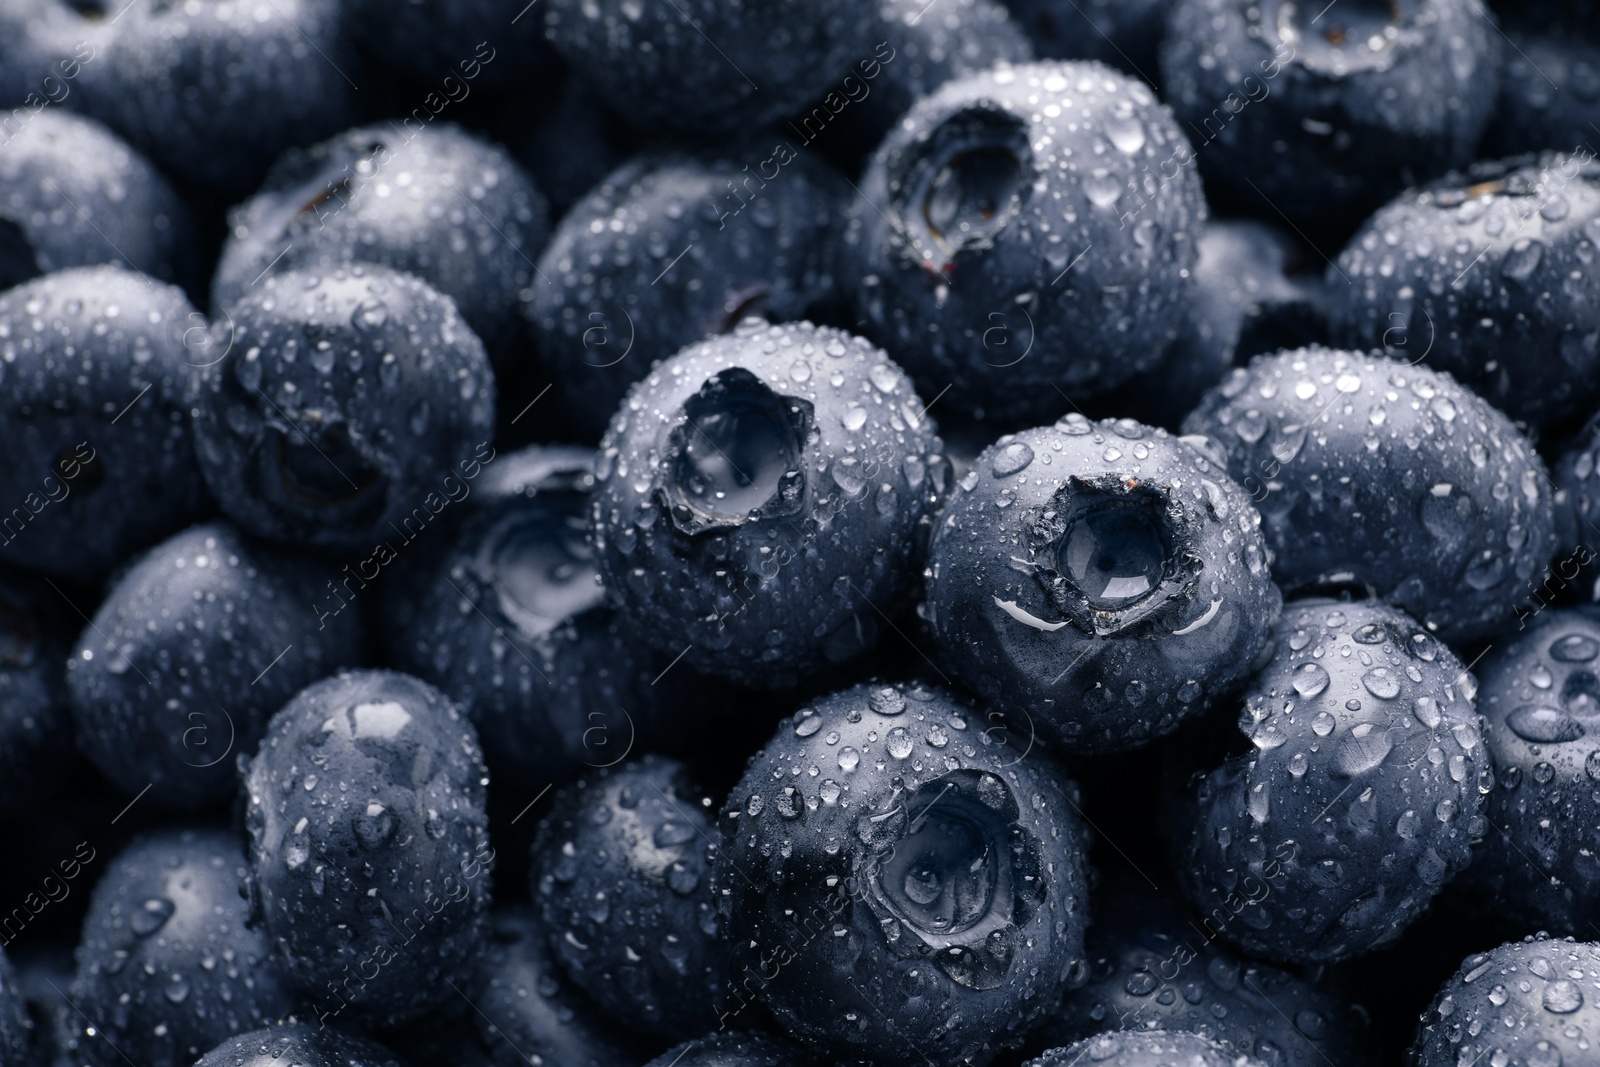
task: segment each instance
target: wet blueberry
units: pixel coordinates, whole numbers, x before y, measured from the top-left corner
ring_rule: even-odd
[[[770,688],[790,684],[797,674],[852,657],[873,644],[879,610],[889,611],[906,592],[922,526],[944,495],[947,468],[933,424],[905,375],[876,347],[840,331],[804,323],[776,326],[749,320],[727,336],[684,349],[635,385],[602,442],[591,522],[597,568],[624,622],[666,652],[710,673]]]
[[[113,265],[65,270],[0,293],[0,354],[4,360],[4,388],[0,392],[0,510],[0,559],[79,580],[94,580],[135,551],[192,522],[209,505],[194,454],[190,414],[205,322],[179,291]]]
[[[730,332],[747,315],[778,322],[800,319],[835,292],[833,231],[848,188],[836,174],[809,155],[746,148],[747,156],[702,159],[673,155],[649,155],[627,163],[585,196],[563,219],[540,260],[539,274],[523,294],[523,311],[533,328],[541,358],[552,373],[562,406],[579,430],[592,439],[602,433],[630,385],[646,375],[653,364],[691,343]]]
[[[1425,1013],[1409,1058],[1414,1067],[1458,1067],[1462,1064],[1502,1062],[1539,1067],[1585,1064],[1593,1052],[1593,1035],[1600,1026],[1600,943],[1531,938],[1467,957]]]
[[[414,277],[384,267],[357,265],[327,273],[291,272],[267,278],[218,320],[213,332],[219,352],[205,371],[195,425],[196,449],[204,475],[224,510],[249,533],[307,547],[373,551],[381,543],[390,557],[440,513],[457,471],[492,456],[494,382],[484,349],[449,299]]]
[[[545,928],[538,924],[530,911],[517,907],[495,911],[492,917],[492,931],[488,946],[479,961],[476,1002],[482,1009],[477,1019],[482,1037],[492,1051],[496,1067],[527,1067],[533,1057],[564,1067],[631,1067],[644,1059],[629,1038],[619,1035],[615,1024],[579,991],[570,987],[550,951]]]
[[[25,576],[8,570],[0,573],[0,815],[24,815],[63,782],[73,748],[73,731],[62,667],[70,637],[56,611],[57,594]]]
[[[1484,806],[1490,829],[1465,879],[1496,923],[1517,928],[1583,934],[1600,904],[1600,679],[1600,608],[1586,606],[1545,610],[1490,648],[1476,669],[1481,684],[1477,703],[1486,720],[1485,738],[1496,784]]]
[[[317,1019],[395,1023],[419,1016],[456,996],[484,947],[492,859],[484,807],[487,776],[474,730],[440,692],[409,676],[383,671],[342,672],[302,691],[272,718],[258,754],[244,767],[253,901],[275,949],[275,963],[312,1003]]]
[[[1177,167],[1170,179],[1155,177],[1162,159],[1188,157],[1190,146],[1169,112],[1146,86],[1095,63],[1035,63],[977,74],[948,83],[918,103],[877,149],[862,180],[862,198],[847,236],[847,260],[860,280],[859,309],[870,335],[906,366],[928,396],[950,387],[947,401],[1013,426],[1053,418],[1079,398],[1101,394],[1153,367],[1162,351],[1176,337],[1188,306],[1197,232],[1207,213],[1194,171]]]
[[[341,1029],[313,1026],[308,1023],[297,1023],[256,1030],[229,1038],[200,1058],[194,1067],[279,1067],[286,1062],[300,1067],[400,1067],[400,1061],[386,1049],[365,1038],[355,1036]]]
[[[1334,341],[1356,349],[1383,348],[1396,358],[1446,371],[1512,417],[1543,425],[1592,413],[1600,396],[1600,279],[1591,268],[1600,231],[1600,164],[1590,154],[1537,156],[1477,165],[1422,189],[1408,192],[1372,216],[1328,271]]]
[[[222,1040],[278,1020],[293,1011],[297,1000],[272,967],[267,936],[251,923],[243,891],[247,867],[241,839],[222,830],[165,830],[139,838],[115,858],[96,884],[77,957],[77,973],[70,993],[79,1010],[77,1045],[92,1063],[105,1067],[128,1060],[151,1067],[186,1067]]]
[[[1194,744],[1176,754],[1164,823],[1175,874],[1193,907],[1221,922],[1221,936],[1259,958],[1308,963],[1348,959],[1395,940],[1469,859],[1469,848],[1485,831],[1480,811],[1490,772],[1472,702],[1474,680],[1452,653],[1404,613],[1376,603],[1306,600],[1285,607],[1272,660],[1248,685],[1235,725],[1219,720],[1197,731]]]
[[[1281,601],[1269,573],[1270,559],[1254,507],[1202,441],[1177,439],[1129,420],[1093,423],[1074,413],[1054,425],[1003,437],[984,452],[961,482],[935,527],[927,574],[927,613],[946,671],[1014,719],[1012,730],[1029,730],[1078,752],[1133,749],[1167,733],[1243,679],[1271,633]]]
[[[1175,0],[1160,52],[1162,86],[1180,121],[1196,137],[1196,156],[1210,183],[1262,204],[1265,217],[1277,214],[1334,227],[1355,219],[1414,180],[1431,178],[1470,161],[1495,105],[1502,36],[1479,0],[1346,0],[1328,9],[1289,0]]]
[[[79,637],[66,667],[79,748],[101,771],[131,796],[149,787],[156,802],[171,806],[197,806],[231,797],[238,790],[234,759],[257,748],[268,719],[296,692],[339,668],[359,665],[363,630],[357,612],[319,618],[312,592],[333,579],[331,568],[247,542],[231,525],[216,522],[191,528],[152,548],[121,574]]]
[[[937,1065],[984,1064],[1023,1035],[1083,975],[1087,885],[1076,786],[1049,763],[947,693],[918,686],[874,685],[850,689],[819,700],[783,723],[769,745],[757,752],[723,809],[722,842],[716,857],[715,887],[732,955],[732,981],[718,1004],[722,1026],[749,1025],[756,1000],[766,1005],[790,1035],[841,1058],[891,1059],[909,1042],[919,1061]]]
[[[353,129],[309,148],[291,150],[273,167],[259,192],[230,213],[230,232],[212,286],[213,307],[226,308],[255,292],[262,279],[294,270],[327,270],[359,262],[411,273],[454,301],[461,315],[483,343],[497,366],[508,366],[524,354],[519,347],[522,329],[515,307],[516,294],[533,282],[534,262],[548,235],[546,200],[506,150],[450,124],[421,127],[387,123]]]
[[[710,880],[711,857],[715,839],[711,798],[691,780],[683,764],[649,755],[589,776],[558,794],[533,846],[533,895],[553,953],[572,980],[613,1016],[670,1041],[709,1031],[718,1022],[713,1003],[724,993],[728,978]]]
[[[1288,594],[1328,586],[1363,585],[1452,641],[1492,632],[1506,622],[1554,548],[1553,487],[1530,444],[1506,417],[1443,373],[1374,356],[1312,347],[1260,357],[1227,377],[1183,424],[1186,431],[1210,435],[1227,449],[1229,471],[1255,499],[1273,555],[1273,575]]]
[[[1027,1063],[1024,1067],[1074,1067],[1082,1061],[1112,1067],[1268,1067],[1269,1062],[1249,1056],[1195,1033],[1157,1030],[1148,1032],[1109,1032],[1085,1039],[1067,1048],[1054,1049]]]
[[[686,1042],[651,1061],[646,1067],[763,1067],[807,1067],[814,1062],[805,1051],[783,1039],[761,1032],[719,1032]]]

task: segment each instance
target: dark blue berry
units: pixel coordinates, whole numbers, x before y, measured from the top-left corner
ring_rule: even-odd
[[[1097,752],[1131,749],[1172,731],[1185,716],[1198,712],[1244,678],[1269,637],[1282,601],[1269,573],[1270,559],[1254,507],[1202,441],[1177,439],[1129,420],[1093,423],[1074,413],[1054,425],[1003,437],[978,457],[937,522],[929,557],[926,612],[946,670],[1012,719],[1013,730],[1036,728],[1042,737],[1076,751]]]
[[[1352,958],[1395,940],[1469,859],[1469,846],[1483,836],[1482,795],[1491,777],[1472,701],[1473,679],[1449,650],[1406,615],[1381,604],[1308,599],[1285,607],[1272,660],[1250,683],[1234,725],[1216,720],[1177,756],[1164,823],[1175,873],[1190,903],[1219,927],[1221,936],[1257,957],[1291,962],[1316,963]]]
[[[354,1036],[343,1030],[300,1023],[268,1027],[229,1038],[197,1060],[194,1067],[281,1067],[286,1063],[301,1067],[400,1067],[400,1061],[386,1049],[365,1038]]]
[[[1085,1039],[1070,1047],[1054,1049],[1027,1063],[1024,1067],[1074,1067],[1082,1061],[1103,1067],[1268,1067],[1268,1062],[1251,1056],[1238,1054],[1236,1050],[1195,1033],[1157,1030],[1146,1032],[1109,1032]]]
[[[1086,973],[1083,949],[1087,887],[1076,788],[1038,752],[1028,753],[974,710],[945,693],[921,686],[861,686],[821,699],[783,723],[772,741],[755,755],[723,809],[722,842],[716,857],[715,886],[732,956],[732,983],[718,1003],[723,1026],[749,1025],[755,1000],[765,1004],[790,1035],[842,1059],[892,1060],[908,1047],[921,1063],[982,1065],[1014,1043]]]
[[[359,665],[363,630],[355,611],[319,619],[314,592],[332,579],[331,569],[248,542],[228,524],[215,523],[190,528],[153,548],[122,573],[78,639],[66,671],[79,746],[92,763],[130,795],[149,788],[155,802],[173,806],[196,806],[232,797],[237,789],[234,759],[257,748],[269,717],[302,688],[339,668]]]
[[[766,1033],[735,1031],[716,1033],[686,1042],[651,1061],[646,1067],[809,1067],[814,1061],[804,1050],[785,1040]]]
[[[442,511],[459,464],[463,471],[492,453],[494,382],[483,347],[448,299],[415,277],[383,267],[358,264],[326,273],[290,272],[268,278],[227,311],[214,328],[223,351],[205,371],[195,423],[196,449],[207,480],[223,509],[249,533],[311,547],[370,551],[381,542],[392,555]]]
[[[310,999],[318,1020],[400,1022],[455,999],[484,946],[492,864],[484,806],[487,775],[475,734],[465,718],[437,689],[392,671],[342,672],[302,691],[272,719],[260,750],[245,768],[252,894],[283,973]]]

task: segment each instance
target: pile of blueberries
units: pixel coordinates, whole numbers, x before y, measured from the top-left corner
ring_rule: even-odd
[[[0,0],[0,1067],[1076,1067],[1589,1067],[1600,1062],[1600,163],[1600,10],[1594,0],[373,0],[369,0]]]

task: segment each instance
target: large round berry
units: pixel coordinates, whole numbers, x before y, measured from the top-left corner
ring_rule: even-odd
[[[1220,934],[1255,956],[1293,962],[1325,962],[1349,958],[1395,940],[1469,858],[1470,845],[1483,836],[1482,797],[1492,777],[1472,703],[1473,679],[1451,652],[1406,615],[1382,604],[1308,600],[1285,607],[1272,660],[1251,683],[1234,724],[1210,722],[1175,760],[1164,822],[1175,873],[1188,899],[1202,914],[1232,916]]]
[[[1201,441],[1177,439],[1129,420],[1093,423],[1074,413],[1054,425],[1003,437],[983,453],[960,483],[936,525],[929,556],[926,611],[946,669],[987,701],[1008,713],[1022,712],[1049,739],[1079,752],[1130,749],[1162,735],[1245,677],[1269,636],[1281,604],[1256,511]]]
[[[1227,449],[1229,473],[1247,488],[1261,513],[1278,583],[1289,593],[1323,586],[1364,585],[1452,641],[1468,639],[1510,621],[1531,577],[1549,558],[1554,541],[1551,483],[1532,447],[1506,417],[1443,373],[1374,356],[1312,347],[1260,357],[1227,377],[1183,424],[1187,432],[1209,434]]]
[[[400,1062],[392,1053],[368,1039],[351,1035],[346,1030],[328,1026],[326,1019],[313,1026],[309,1021],[259,1029],[230,1038],[208,1052],[195,1063],[195,1067],[279,1067],[286,1063],[304,1067],[399,1067]]]
[[[1477,701],[1486,721],[1485,737],[1497,784],[1485,803],[1490,829],[1467,878],[1496,915],[1525,928],[1584,935],[1591,917],[1600,914],[1600,676],[1600,606],[1546,609],[1488,650],[1477,669],[1481,684]]]
[[[1478,0],[1350,0],[1330,6],[1286,0],[1178,0],[1173,4],[1161,50],[1161,78],[1166,98],[1197,139],[1196,155],[1211,182],[1261,203],[1264,213],[1325,224],[1359,216],[1416,178],[1428,178],[1470,161],[1495,105],[1502,36]]]
[[[1503,1063],[1543,1067],[1585,1064],[1593,1059],[1595,1035],[1600,1032],[1600,943],[1530,938],[1468,957],[1425,1013],[1409,1058],[1414,1067],[1458,1067],[1462,1065]]]
[[[276,951],[276,963],[322,1013],[392,1023],[419,1016],[456,996],[483,947],[493,854],[487,835],[484,761],[471,725],[442,694],[416,679],[392,672],[366,671],[337,674],[302,691],[272,719],[261,748],[245,769],[252,895]]]
[[[573,980],[611,1014],[657,1036],[679,1040],[707,1031],[717,1022],[714,1003],[725,994],[728,980],[710,883],[710,853],[715,840],[711,797],[693,783],[682,764],[651,755],[590,776],[559,793],[534,845],[531,881],[552,951]]]
[[[1240,1055],[1234,1049],[1197,1034],[1180,1031],[1157,1031],[1135,1033],[1109,1032],[1085,1039],[1070,1047],[1053,1049],[1028,1062],[1024,1067],[1074,1067],[1085,1062],[1105,1067],[1268,1067],[1267,1062],[1247,1055]]]
[[[857,298],[868,333],[908,368],[928,396],[950,388],[947,401],[1014,425],[1051,419],[1079,399],[1103,393],[1151,368],[1177,334],[1188,306],[1197,230],[1207,215],[1200,184],[1193,171],[1177,165],[1157,178],[1161,161],[1187,158],[1191,150],[1177,123],[1148,87],[1096,63],[1056,62],[997,69],[950,82],[916,104],[878,148],[862,180],[862,200],[849,233],[849,258],[861,282]]]
[[[893,1059],[910,1034],[920,1062],[983,1065],[1022,1035],[1084,973],[1083,936],[1086,922],[1085,839],[1077,814],[1077,788],[1040,753],[1011,742],[1009,733],[945,692],[912,685],[855,687],[820,700],[784,722],[773,740],[755,755],[725,806],[714,879],[732,956],[732,984],[718,1010],[725,1026],[750,1025],[758,997],[790,1034],[841,1058]]]
[[[540,259],[539,273],[523,293],[523,308],[568,417],[586,436],[601,434],[631,385],[646,375],[654,363],[695,342],[726,333],[752,314],[777,322],[806,318],[835,291],[833,229],[849,188],[824,165],[791,150],[775,154],[769,145],[755,171],[742,159],[652,155],[634,159],[606,177],[564,217]]]
[[[873,55],[855,0],[764,0],[759,4],[730,4],[722,0],[675,0],[668,4],[639,4],[631,0],[551,0],[543,7],[547,40],[617,112],[645,129],[668,128],[704,138],[760,128],[833,90],[836,102],[846,99],[835,85],[850,72],[852,61]],[[884,49],[877,58],[893,57],[892,49]]]
[[[598,570],[626,621],[657,646],[709,672],[768,687],[787,685],[799,674],[854,656],[873,642],[880,611],[891,611],[906,589],[923,524],[944,494],[947,467],[934,426],[906,376],[876,347],[840,331],[804,323],[776,326],[749,320],[730,335],[684,349],[634,386],[601,445],[591,524]]]
[[[240,837],[221,830],[166,830],[137,839],[117,857],[95,886],[78,953],[71,998],[81,1013],[72,1020],[81,1031],[77,1042],[95,1064],[106,1067],[128,1060],[151,1067],[186,1067],[225,1038],[272,1023],[294,1010],[298,1000],[276,972],[265,933],[252,923],[243,890],[248,870]]]
[[[179,291],[114,265],[63,270],[0,293],[0,414],[0,508],[0,559],[79,580],[93,580],[137,550],[188,524],[206,508],[206,494],[195,459],[190,420],[197,366],[206,351],[204,321]]]
[[[450,124],[416,127],[384,124],[353,129],[309,148],[290,150],[269,172],[260,191],[230,213],[230,238],[224,246],[212,287],[213,307],[225,309],[251,294],[264,278],[294,270],[328,270],[359,261],[413,274],[456,303],[458,311],[482,341],[497,366],[510,366],[519,355],[522,335],[515,296],[535,279],[533,261],[546,241],[548,224],[546,201],[508,151]]]
[[[326,274],[292,272],[267,278],[217,322],[217,342],[226,350],[206,369],[195,424],[197,452],[207,481],[225,511],[250,533],[309,547],[372,551],[382,567],[442,510],[454,469],[492,453],[495,383],[483,348],[449,299],[414,277],[383,267],[356,265]]]
[[[150,550],[121,575],[79,638],[66,670],[79,746],[92,763],[130,795],[151,788],[155,801],[172,806],[194,806],[231,797],[237,791],[236,754],[254,752],[270,716],[299,690],[339,668],[359,665],[363,632],[358,612],[319,612],[314,594],[335,579],[333,569],[249,543],[230,524],[214,523],[190,528]]]
[[[808,1067],[814,1062],[805,1051],[785,1040],[759,1031],[720,1031],[686,1042],[651,1061],[646,1067]]]

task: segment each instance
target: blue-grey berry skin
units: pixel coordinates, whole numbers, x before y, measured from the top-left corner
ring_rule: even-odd
[[[257,194],[230,212],[230,229],[212,285],[213,308],[226,308],[251,294],[264,278],[294,270],[328,270],[354,263],[368,263],[412,274],[450,298],[499,366],[510,364],[519,354],[522,327],[516,311],[516,294],[534,281],[533,264],[549,233],[547,201],[507,150],[449,123],[422,126],[382,123],[350,130],[312,147],[291,150],[274,165]]]
[[[356,611],[319,618],[314,594],[335,577],[333,569],[247,541],[232,525],[219,522],[192,527],[152,548],[121,574],[78,639],[66,668],[79,747],[92,763],[130,795],[149,787],[160,804],[197,807],[231,797],[237,792],[236,755],[255,751],[270,717],[295,693],[339,668],[357,666],[361,662],[363,631]]]
[[[302,691],[272,719],[260,750],[243,770],[248,800],[252,896],[275,950],[275,963],[309,1000],[318,1014],[390,1025],[421,1016],[456,996],[450,985],[464,986],[485,943],[493,853],[488,840],[483,756],[470,723],[441,693],[421,681],[391,671],[342,672]]]
[[[187,209],[165,178],[149,161],[100,124],[54,107],[36,113],[24,108],[0,117],[0,129],[5,131],[4,153],[0,155],[0,286],[8,286],[34,276],[72,267],[114,262],[169,283],[189,283],[194,264],[192,224]]]
[[[0,108],[23,107],[38,108],[65,101],[73,94],[72,82],[86,61],[92,61],[98,52],[79,13],[62,0],[0,0],[0,79]]]
[[[1023,27],[1040,59],[1094,59],[1154,84],[1158,74],[1158,48],[1171,0],[1004,0],[1017,21]]]
[[[1470,858],[1470,847],[1487,829],[1480,809],[1492,776],[1472,701],[1473,679],[1451,652],[1401,611],[1373,602],[1306,600],[1285,607],[1272,660],[1250,683],[1237,718],[1239,737],[1225,720],[1210,724],[1170,776],[1165,826],[1174,872],[1195,910],[1222,921],[1222,936],[1260,959],[1322,964],[1357,956],[1394,941]]]
[[[1215,916],[1191,917],[1183,902],[1153,891],[1139,876],[1125,873],[1101,883],[1092,901],[1093,923],[1088,934],[1089,982],[1080,990],[1069,992],[1054,1013],[1041,1024],[1032,1041],[1045,1047],[1067,1046],[1106,1031],[1166,1031],[1195,1033],[1276,1067],[1312,1067],[1373,1062],[1365,1010],[1342,997],[1325,975],[1312,977],[1236,956],[1216,940],[1221,927]]]
[[[646,1067],[765,1067],[811,1067],[815,1062],[805,1050],[780,1037],[757,1031],[729,1030],[688,1041],[652,1060]]]
[[[343,7],[346,30],[372,59],[434,87],[432,99],[418,100],[428,113],[465,99],[475,90],[494,91],[546,77],[550,65],[538,17],[519,16],[520,10],[498,0],[413,0],[401,6],[374,0],[346,0]]]
[[[0,571],[0,815],[21,816],[32,810],[65,779],[74,751],[73,732],[63,668],[70,636],[48,609],[60,600],[58,594],[18,573]]]
[[[18,984],[16,973],[4,951],[0,949],[0,1059],[9,1067],[32,1067],[37,1061],[34,1051],[35,1024],[29,1013],[24,995]]]
[[[879,146],[861,181],[863,205],[854,211],[845,255],[861,281],[856,300],[868,334],[905,365],[929,396],[950,387],[946,401],[1015,427],[1052,419],[1077,399],[1102,394],[1154,366],[1162,350],[1176,337],[1188,306],[1197,232],[1207,215],[1204,197],[1192,167],[1161,175],[1159,164],[1192,152],[1171,113],[1144,84],[1092,62],[1047,62],[1008,67],[951,81],[917,103]]]
[[[7,510],[0,517],[0,560],[78,580],[98,578],[135,551],[188,524],[210,508],[194,452],[190,416],[197,372],[196,338],[204,335],[203,320],[177,288],[157,283],[118,266],[67,269],[0,293],[0,447],[0,499]]]
[[[92,40],[98,51],[75,82],[81,109],[113,129],[185,185],[229,198],[246,193],[285,149],[324,138],[351,124],[361,74],[340,28],[340,5],[334,0],[207,0],[196,3],[105,5],[106,25]]]
[[[88,1027],[100,1033],[79,1032],[77,1042],[91,1062],[106,1067],[121,1062],[118,1052],[147,1067],[186,1067],[222,1040],[276,1021],[294,1010],[298,1000],[274,968],[266,935],[251,922],[243,891],[247,869],[241,838],[224,830],[173,830],[139,837],[114,859],[96,884],[77,955],[77,971],[70,993],[83,1014],[75,1019],[78,1031]]]
[[[1226,448],[1229,473],[1247,489],[1261,513],[1278,583],[1288,594],[1327,585],[1362,584],[1452,642],[1490,633],[1507,623],[1554,548],[1553,491],[1541,461],[1523,434],[1500,412],[1442,372],[1382,357],[1313,346],[1261,357],[1226,377],[1184,422],[1185,431],[1211,436]]]
[[[633,4],[630,0],[553,0],[544,7],[545,35],[550,44],[616,112],[644,129],[667,129],[697,137],[722,137],[770,124],[833,90],[855,61],[871,57],[876,42],[870,39],[855,0],[769,0],[736,6],[719,0],[674,0],[677,5]]]
[[[457,467],[492,455],[494,380],[484,348],[449,299],[415,277],[385,267],[357,264],[327,272],[290,272],[265,279],[214,324],[215,345],[221,352],[204,371],[195,421],[196,450],[204,476],[225,512],[249,533],[314,549],[366,550],[403,545],[441,511]]]
[[[872,645],[879,610],[889,611],[905,593],[926,523],[945,494],[947,465],[935,427],[907,377],[879,348],[841,331],[804,322],[775,326],[749,319],[728,335],[684,349],[634,385],[601,444],[591,522],[597,567],[612,602],[629,626],[648,641],[706,673],[768,688],[790,685],[797,676],[853,657]]]
[[[1496,784],[1484,803],[1490,829],[1464,879],[1496,920],[1513,928],[1582,935],[1600,908],[1600,690],[1600,606],[1546,609],[1491,646],[1475,669],[1480,681],[1478,705],[1486,721],[1485,738]]]
[[[1459,1067],[1463,1064],[1492,1064],[1496,1061],[1533,1067],[1569,1067],[1593,1062],[1596,1034],[1600,1032],[1600,943],[1532,937],[1467,957],[1424,1014],[1408,1060],[1412,1067]]]
[[[1077,752],[1120,751],[1148,744],[1241,682],[1269,638],[1281,604],[1258,514],[1205,441],[1179,439],[1129,420],[1092,422],[1074,413],[1054,425],[1003,437],[979,456],[937,521],[929,555],[926,611],[945,669],[994,707],[1024,714],[1043,738]]]
[[[331,1026],[322,1026],[304,1022],[263,1028],[228,1038],[196,1061],[194,1067],[280,1067],[285,1063],[303,1067],[400,1067],[400,1060],[385,1048],[368,1039]]]
[[[1135,1033],[1109,1032],[1085,1039],[1070,1047],[1053,1049],[1028,1062],[1024,1067],[1074,1067],[1081,1062],[1113,1067],[1267,1067],[1272,1062],[1245,1055],[1200,1035],[1181,1031],[1157,1031]]]
[[[532,1056],[563,1067],[634,1067],[644,1058],[629,1037],[619,1033],[616,1024],[568,980],[551,953],[545,930],[528,908],[498,909],[493,915],[489,944],[478,964],[475,1002],[483,1009],[477,1018],[480,1034],[492,1053],[497,1067],[526,1067]]]
[[[637,157],[609,175],[565,216],[541,258],[538,275],[522,295],[523,313],[531,324],[542,361],[553,374],[562,407],[577,428],[592,439],[602,433],[629,388],[658,362],[690,344],[729,332],[746,316],[757,315],[779,323],[803,318],[835,292],[835,235],[840,211],[851,191],[841,178],[809,154],[778,153],[759,139],[740,156],[697,158],[672,154]]]
[[[716,1026],[715,1002],[724,995],[729,977],[709,878],[716,833],[712,798],[691,780],[686,767],[674,760],[649,755],[597,772],[560,792],[533,845],[532,892],[553,953],[571,979],[612,1016],[666,1040],[684,1040]]]
[[[1387,349],[1391,356],[1448,372],[1513,418],[1544,425],[1592,413],[1600,396],[1600,274],[1593,268],[1600,251],[1600,166],[1591,154],[1547,155],[1476,164],[1431,185],[1405,193],[1370,218],[1328,270],[1332,334],[1336,343],[1355,349]]]
[[[1470,161],[1493,110],[1497,94],[1502,36],[1479,0],[1418,0],[1414,3],[1341,5],[1319,16],[1317,7],[1281,0],[1176,0],[1171,9],[1159,57],[1163,92],[1181,122],[1197,136],[1197,157],[1209,180],[1241,196],[1263,199],[1291,218],[1319,222],[1363,213],[1414,181],[1431,178]]]
[[[773,739],[755,754],[724,807],[713,881],[732,957],[732,981],[718,1005],[723,1025],[748,1025],[761,1001],[790,1035],[836,1058],[893,1061],[911,1034],[919,1061],[941,1066],[987,1063],[1004,1049],[1020,1044],[1028,1029],[1086,974],[1083,939],[1087,919],[1086,836],[1076,812],[1077,788],[1038,751],[1030,752],[952,694],[916,685],[868,685],[826,696],[782,723]]]

